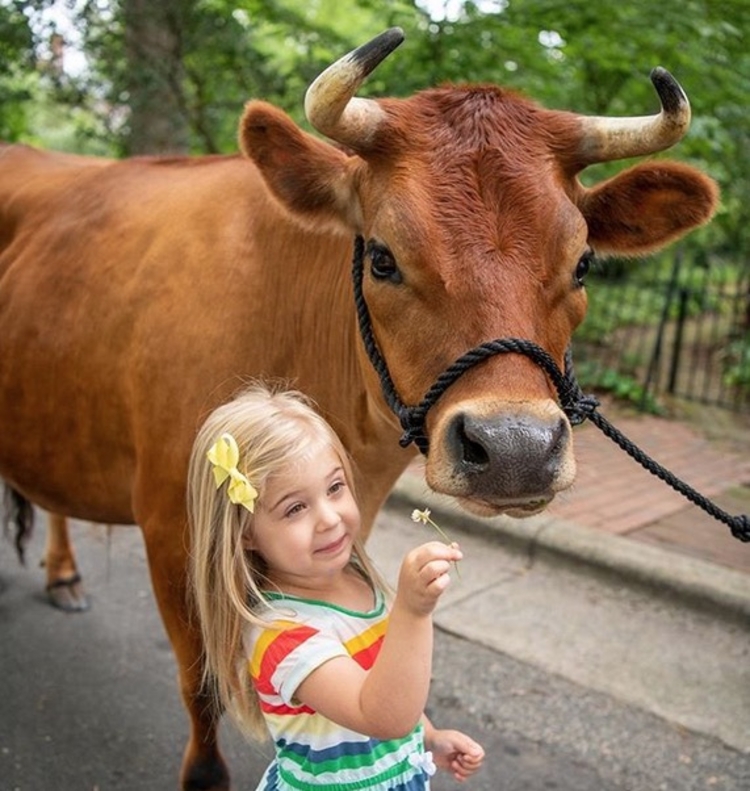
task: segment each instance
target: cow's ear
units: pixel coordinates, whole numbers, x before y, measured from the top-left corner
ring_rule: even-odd
[[[239,140],[242,152],[256,164],[269,188],[282,204],[295,216],[307,224],[319,229],[322,224],[332,225],[343,232],[352,233],[359,227],[359,206],[353,186],[354,173],[359,160],[348,156],[331,145],[304,132],[282,111],[265,102],[254,101],[247,104],[239,127]]]
[[[709,220],[716,210],[719,194],[716,183],[696,169],[674,161],[653,161],[637,165],[582,193],[577,203],[588,224],[590,245],[598,253],[628,256],[646,253],[659,249]]]

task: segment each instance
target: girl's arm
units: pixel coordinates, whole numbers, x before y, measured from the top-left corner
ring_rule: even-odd
[[[420,720],[428,696],[432,660],[433,638],[432,613],[438,600],[450,581],[448,572],[452,563],[461,559],[462,555],[457,545],[430,542],[411,551],[402,562],[397,591],[390,614],[388,628],[379,654],[372,668],[367,672],[348,656],[331,659],[310,674],[298,687],[295,698],[328,718],[349,729],[380,739],[400,738],[409,734]]]

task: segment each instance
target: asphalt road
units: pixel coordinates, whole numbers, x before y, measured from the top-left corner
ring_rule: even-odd
[[[101,527],[77,525],[73,535],[93,608],[85,614],[67,615],[49,608],[43,594],[43,571],[36,567],[43,548],[43,530],[39,530],[29,551],[29,567],[20,568],[9,542],[0,542],[0,791],[163,791],[175,788],[187,727],[177,690],[175,664],[152,598],[140,533],[136,528],[115,528],[110,535]],[[456,634],[441,630],[437,633],[433,688],[428,711],[435,722],[467,731],[484,744],[488,758],[483,772],[463,787],[442,776],[433,782],[436,791],[465,787],[482,791],[675,791],[745,791],[750,788],[750,756],[710,736],[697,734],[633,705]],[[245,744],[225,722],[222,740],[237,791],[251,791],[267,761],[267,749]],[[391,526],[404,517],[385,510],[379,520]],[[526,614],[528,630],[536,629],[533,616]]]

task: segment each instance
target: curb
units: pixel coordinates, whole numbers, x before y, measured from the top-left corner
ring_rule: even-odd
[[[688,606],[746,622],[750,617],[750,575],[726,567],[590,528],[543,514],[525,519],[502,517],[483,519],[472,515],[459,508],[451,498],[432,492],[420,476],[407,471],[398,481],[389,498],[408,506],[423,509],[427,503],[431,511],[450,526],[451,530],[478,536],[503,545],[510,551],[526,555],[530,561],[562,562],[585,567],[587,571],[644,588],[662,596],[679,599]]]

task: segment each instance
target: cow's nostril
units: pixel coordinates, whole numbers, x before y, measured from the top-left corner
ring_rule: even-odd
[[[490,458],[486,449],[482,444],[471,438],[467,434],[465,421],[461,420],[458,428],[458,432],[461,449],[461,457],[463,462],[481,468],[489,466]]]
[[[476,466],[484,467],[489,464],[489,457],[485,449],[478,443],[464,437],[462,442],[463,454],[463,461],[469,464]]]

